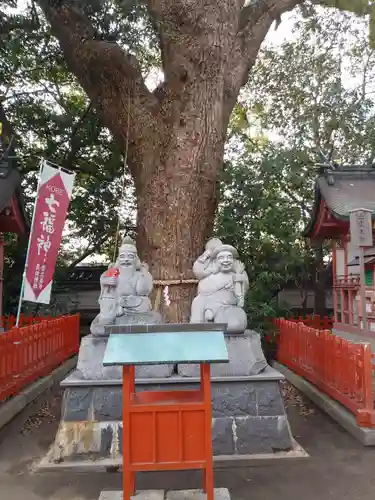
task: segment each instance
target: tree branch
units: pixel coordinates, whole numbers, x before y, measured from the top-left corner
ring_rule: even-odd
[[[130,122],[129,133],[129,152],[130,158],[132,153],[131,144],[149,139],[152,135],[151,130],[155,130],[157,126],[155,115],[159,102],[147,88],[143,79],[140,67],[135,57],[120,48],[117,44],[103,40],[94,28],[89,20],[77,7],[77,3],[63,2],[51,2],[47,0],[37,0],[51,25],[53,33],[59,41],[68,64],[77,78],[100,115],[104,124],[109,128],[119,141],[125,144],[128,127],[128,113]],[[137,176],[140,172],[132,171],[133,175]]]
[[[371,13],[371,6],[370,2],[365,1],[361,0],[350,0],[349,2],[345,0],[312,0],[312,3],[323,6],[331,8],[335,8],[340,10],[344,10],[360,16],[361,16]]]
[[[77,122],[73,125],[71,134],[70,139],[70,148],[69,152],[64,159],[62,166],[68,170],[73,169],[73,164],[76,157],[81,147],[79,140],[77,140],[77,135],[80,128],[84,123],[92,108],[92,103],[90,102],[85,110]]]
[[[22,15],[20,16],[7,16],[0,12],[0,40],[5,39],[13,31],[17,30],[21,30],[31,32],[39,28],[40,24],[37,14],[34,8],[32,6],[31,11],[32,17],[29,19]]]
[[[12,137],[13,137],[12,146],[13,150],[16,146],[16,134],[14,129],[12,125],[8,119],[4,108],[2,103],[0,100],[0,123],[2,124],[2,128],[1,139],[5,146],[8,146],[10,142]]]
[[[108,233],[104,233],[97,241],[97,242],[92,245],[89,244],[81,255],[75,258],[69,265],[69,269],[70,269],[75,267],[85,259],[90,256],[98,250],[100,249],[100,248],[104,243],[108,237]]]
[[[232,109],[240,89],[247,81],[249,72],[255,63],[260,47],[266,36],[272,24],[275,20],[279,19],[282,14],[293,9],[297,5],[303,3],[304,0],[252,0],[252,2],[241,9],[238,22],[238,29],[236,42],[231,55],[231,64],[228,70],[226,81],[225,95],[228,109]]]

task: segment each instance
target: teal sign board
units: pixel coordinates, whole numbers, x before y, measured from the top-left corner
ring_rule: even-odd
[[[195,331],[191,332],[169,332],[126,334],[111,334],[108,341],[103,361],[103,366],[124,365],[144,365],[163,364],[186,363],[218,363],[229,362],[228,353],[223,332],[213,331]]]

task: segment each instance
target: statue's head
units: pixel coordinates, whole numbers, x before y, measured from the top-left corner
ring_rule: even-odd
[[[230,245],[222,244],[214,249],[212,257],[215,261],[218,271],[225,272],[230,272],[234,271],[235,260],[238,256],[238,253],[236,249]]]
[[[128,268],[132,268],[136,269],[140,266],[140,262],[138,256],[137,249],[134,240],[128,236],[125,236],[121,244],[119,251],[117,262],[120,266]]]

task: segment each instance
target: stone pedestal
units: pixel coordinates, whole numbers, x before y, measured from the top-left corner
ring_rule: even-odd
[[[279,381],[284,378],[280,373],[268,366],[262,352],[258,333],[248,331],[245,335],[225,335],[231,363],[212,365],[212,433],[214,456],[219,457],[243,457],[260,454],[273,454],[277,451],[288,451],[293,449],[293,441],[283,403]],[[122,378],[121,367],[103,367],[102,363],[108,336],[96,337],[90,335],[82,339],[76,371],[67,377],[62,384],[65,389],[62,407],[61,420],[55,441],[40,467],[48,468],[52,465],[74,466],[77,462],[106,467],[119,467],[122,462]],[[136,390],[187,390],[196,387],[199,382],[199,373],[196,365],[181,365],[177,367],[178,374],[172,365],[136,367]],[[159,325],[167,331],[176,331],[177,325]],[[112,326],[111,333],[120,334],[124,327]],[[218,325],[208,324],[206,329],[217,329]],[[189,325],[187,329],[196,330],[197,326]]]
[[[109,336],[104,335],[100,337],[89,335],[82,339],[78,358],[76,378],[83,380],[116,380],[121,382],[122,378],[122,371],[121,367],[103,367],[103,358]],[[173,365],[156,365],[152,366],[140,366],[136,367],[136,378],[171,377],[174,368]]]
[[[260,335],[253,331],[248,330],[244,333],[240,334],[230,334],[226,333],[225,336],[230,362],[211,365],[211,377],[240,376],[246,376],[257,375],[267,368],[267,362],[264,356],[261,345]],[[199,377],[199,365],[192,364],[188,365],[178,365],[178,374],[184,377]]]

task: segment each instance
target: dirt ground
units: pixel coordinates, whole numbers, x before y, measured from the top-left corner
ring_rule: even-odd
[[[293,433],[296,439],[310,455],[310,458],[292,462],[287,460],[277,461],[272,465],[221,470],[215,472],[215,486],[229,488],[233,500],[288,500],[299,498],[306,500],[373,500],[375,496],[375,449],[365,448],[328,417],[302,399],[294,389],[285,384],[285,399]],[[0,432],[0,500],[97,500],[101,489],[121,489],[121,474],[94,473],[54,472],[35,473],[34,464],[44,455],[55,435],[59,417],[61,394],[56,390],[47,394],[42,401],[30,406],[9,425]],[[197,472],[185,473],[172,473],[144,474],[137,479],[137,486],[141,489],[170,489],[199,488],[202,480]]]

